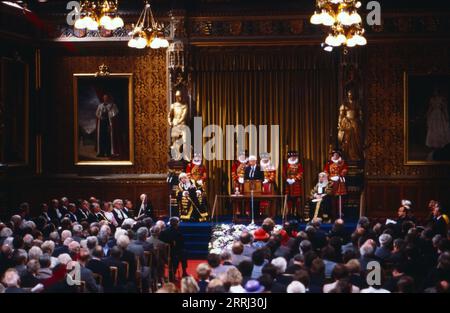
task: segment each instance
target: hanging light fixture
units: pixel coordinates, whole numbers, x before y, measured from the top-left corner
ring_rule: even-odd
[[[123,27],[124,23],[122,19],[118,13],[118,0],[112,1],[105,0],[101,1],[94,1],[84,0],[81,4],[80,18],[76,20],[74,27],[77,29],[86,29],[94,31],[99,29],[99,27],[112,31],[119,28]]]
[[[323,25],[329,27],[330,29],[323,45],[325,51],[332,51],[334,47],[344,46],[349,47],[354,47],[358,45],[366,45],[367,41],[364,35],[365,30],[362,25],[362,18],[356,10],[361,7],[361,2],[356,0],[316,0],[316,9],[314,13],[310,18],[310,22],[315,25]]]
[[[167,39],[164,38],[164,25],[155,21],[151,8],[150,4],[146,1],[144,9],[141,13],[136,25],[133,25],[133,30],[128,34],[132,37],[128,42],[128,46],[132,48],[142,49],[148,47],[154,49],[165,48],[169,47],[169,43]]]

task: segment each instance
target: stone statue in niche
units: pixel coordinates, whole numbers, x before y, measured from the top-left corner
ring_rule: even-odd
[[[354,99],[352,90],[348,90],[343,104],[339,107],[338,132],[338,138],[340,146],[348,160],[361,160],[363,152],[362,135],[362,130],[361,126],[362,122],[362,113],[361,108]]]
[[[188,106],[182,102],[182,98],[181,91],[177,90],[175,96],[175,102],[171,104],[168,116],[168,123],[170,128],[171,144],[171,153],[172,159],[178,161],[182,159],[183,155],[184,154],[179,152],[185,152],[186,156],[188,156],[190,151],[188,151],[187,144],[187,140],[188,132],[187,134]]]

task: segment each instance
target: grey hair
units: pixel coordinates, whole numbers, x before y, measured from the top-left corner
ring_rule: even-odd
[[[72,229],[73,232],[76,233],[81,233],[83,230],[83,226],[79,224],[75,224]]]
[[[61,235],[61,239],[63,242],[68,238],[72,237],[72,235],[71,231],[67,230],[63,230],[65,231],[62,231]]]
[[[166,226],[166,225],[164,221],[162,220],[158,220],[155,224],[155,226],[158,226],[162,232],[165,228]]]
[[[277,257],[271,261],[271,264],[275,266],[277,269],[278,274],[284,273],[286,269],[287,265],[287,262],[285,258],[281,257]]]
[[[116,240],[122,235],[126,235],[127,233],[127,231],[126,230],[121,228],[117,228],[115,232],[114,237]]]
[[[0,231],[0,237],[7,238],[7,237],[11,237],[13,235],[13,231],[10,228],[6,227],[4,228]]]
[[[133,227],[133,225],[137,222],[131,218],[128,218],[124,220],[122,224],[122,228],[126,227],[127,226],[131,227],[129,228]]]
[[[117,246],[118,246],[123,249],[126,249],[128,246],[130,242],[130,240],[128,236],[126,235],[122,235],[117,238]]]
[[[23,237],[23,241],[25,245],[31,246],[34,239],[32,235],[31,234],[27,234]]]
[[[392,241],[392,236],[389,234],[382,234],[381,236],[380,234],[379,241],[380,245],[385,247],[386,246],[390,245]]]
[[[58,255],[58,260],[61,264],[66,265],[71,261],[72,261],[72,260],[69,254],[65,253]]]
[[[360,248],[360,252],[361,256],[369,256],[373,254],[374,253],[374,249],[372,245],[365,243],[367,244],[363,244]]]
[[[25,224],[25,226],[31,228],[33,230],[36,228],[36,224],[32,221],[26,221]]]
[[[51,255],[52,255],[55,247],[55,243],[53,241],[49,240],[48,240],[44,242],[43,243],[41,246],[42,251]]]
[[[120,199],[116,199],[113,201],[113,205],[114,205],[118,203],[119,203],[123,204],[123,200]]]
[[[86,241],[86,245],[88,249],[92,249],[96,246],[98,245],[98,241],[97,237],[93,236],[88,236],[90,237],[87,237]]]
[[[33,259],[38,260],[43,254],[43,253],[42,249],[36,246],[32,246],[29,251],[28,256],[31,261]]]
[[[156,226],[153,226],[150,230],[151,235],[157,237],[158,237],[161,231],[160,227]]]
[[[145,227],[140,227],[137,231],[136,236],[137,234],[137,239],[140,240],[144,240],[148,235],[148,229]]]
[[[436,234],[432,239],[432,244],[435,246],[437,246],[441,240],[442,239],[442,235],[440,234]]]
[[[49,234],[49,239],[55,242],[59,242],[60,240],[60,236],[58,232],[56,231],[53,232]]]

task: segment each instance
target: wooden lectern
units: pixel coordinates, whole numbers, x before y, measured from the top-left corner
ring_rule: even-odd
[[[252,190],[253,191],[253,195],[258,195],[262,194],[262,181],[258,180],[246,180],[244,183],[243,190],[243,194],[246,195],[251,195]]]

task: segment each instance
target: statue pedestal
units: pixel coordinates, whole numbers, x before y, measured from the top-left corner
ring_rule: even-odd
[[[364,188],[364,161],[347,161],[348,167],[348,173],[346,177],[346,183],[348,194],[345,201],[344,220],[352,219],[353,220],[357,220],[361,214],[360,210],[361,204],[361,198]]]

